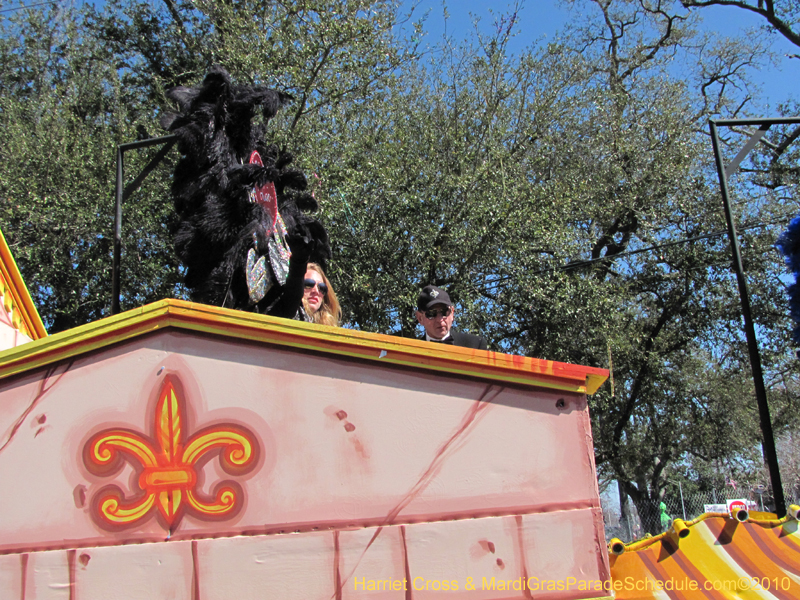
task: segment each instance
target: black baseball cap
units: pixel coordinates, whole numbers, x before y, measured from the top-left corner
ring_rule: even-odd
[[[447,292],[442,289],[432,285],[427,285],[421,291],[417,303],[417,309],[420,311],[425,311],[435,305],[443,305],[452,307],[453,305]]]

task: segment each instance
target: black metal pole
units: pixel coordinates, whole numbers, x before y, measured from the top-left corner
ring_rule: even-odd
[[[121,244],[122,203],[136,190],[151,171],[160,163],[177,140],[177,136],[173,134],[166,136],[153,138],[122,144],[117,147],[117,166],[115,196],[114,250],[112,264],[112,305],[111,310],[112,314],[120,313]],[[124,182],[124,151],[138,149],[161,144],[165,145],[156,155],[128,188],[123,188]]]
[[[783,124],[796,124],[800,123],[800,117],[781,117],[777,118],[763,118],[741,119],[712,119],[711,121],[717,125],[715,126],[730,126],[763,125],[767,126]]]
[[[720,148],[716,122],[712,119],[709,124],[727,223],[733,261],[737,279],[750,361],[759,413],[763,439],[762,446],[764,455],[769,471],[775,502],[776,513],[780,519],[786,515],[785,499],[780,474],[773,432],[763,377],[762,367],[755,329],[752,317],[747,284],[745,279],[738,240],[730,203],[724,164]],[[754,124],[763,126],[771,124],[768,119]]]
[[[112,270],[112,305],[111,310],[112,314],[118,314],[120,311],[120,273],[121,251],[121,231],[122,209],[123,181],[123,148],[118,146],[117,150],[116,173],[115,208],[114,239],[114,244]]]

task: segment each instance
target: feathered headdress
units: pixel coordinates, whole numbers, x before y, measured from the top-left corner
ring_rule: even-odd
[[[795,323],[794,333],[793,335],[795,343],[800,345],[800,282],[797,281],[800,274],[800,217],[795,217],[790,223],[788,228],[779,238],[776,244],[778,248],[785,257],[786,263],[795,276],[795,282],[788,289],[790,314]]]
[[[324,263],[330,256],[328,237],[322,223],[307,214],[318,209],[317,201],[307,190],[307,180],[301,171],[290,167],[291,155],[264,141],[265,125],[291,97],[286,94],[260,86],[234,85],[224,68],[213,67],[200,86],[171,88],[166,95],[179,106],[179,112],[164,114],[161,125],[177,135],[179,152],[183,155],[175,169],[172,191],[179,222],[174,233],[175,250],[186,269],[185,281],[193,301],[293,318],[302,298],[302,279],[309,261]],[[264,118],[261,123],[253,124],[259,110]]]

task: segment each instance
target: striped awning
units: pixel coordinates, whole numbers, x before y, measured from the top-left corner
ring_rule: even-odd
[[[798,531],[797,506],[792,506],[794,516],[778,519],[770,513],[741,513],[738,519],[723,513],[706,514],[689,523],[676,519],[672,529],[658,536],[638,541],[626,546],[614,539],[609,545],[612,582],[616,599],[644,599],[675,600],[707,598],[715,600],[742,599],[797,600],[800,596],[800,535]]]

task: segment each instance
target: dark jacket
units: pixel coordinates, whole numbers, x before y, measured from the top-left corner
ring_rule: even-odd
[[[438,343],[448,344],[456,346],[476,349],[487,350],[487,343],[485,339],[481,337],[466,333],[459,332],[451,327],[449,338],[443,342],[433,342]],[[427,340],[424,332],[420,339],[423,340]]]

